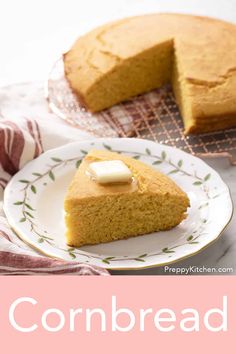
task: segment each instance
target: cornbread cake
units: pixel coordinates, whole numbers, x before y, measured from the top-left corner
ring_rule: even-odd
[[[167,230],[179,224],[186,216],[186,212],[189,205],[189,201],[188,197],[171,179],[149,166],[132,158],[113,152],[107,151],[91,150],[83,160],[76,173],[68,189],[65,199],[64,207],[66,212],[67,240],[68,245],[77,247],[88,244],[94,244],[116,240],[149,233],[161,230]],[[113,161],[120,160],[129,168],[133,176],[133,182],[131,183],[102,185],[93,180],[87,172],[91,163],[101,161]]]
[[[232,24],[218,20],[204,17],[178,14],[153,14],[123,19],[100,27],[79,38],[72,47],[64,56],[64,63],[65,75],[70,85],[82,103],[88,110],[95,112],[105,109],[139,94],[144,93],[168,83],[171,83],[184,123],[186,134],[207,132],[230,127],[236,125],[236,26]]]

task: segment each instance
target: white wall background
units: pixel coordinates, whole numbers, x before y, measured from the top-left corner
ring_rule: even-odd
[[[121,17],[151,12],[176,12],[191,13],[216,17],[224,19],[236,23],[236,0],[123,0],[6,0],[0,0],[0,86],[16,82],[34,80],[44,80],[53,62],[60,54],[64,50],[69,46],[78,35],[104,22]]]

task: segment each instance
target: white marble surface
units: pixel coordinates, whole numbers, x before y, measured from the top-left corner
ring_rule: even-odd
[[[191,274],[201,275],[201,274],[236,274],[236,213],[234,212],[233,218],[228,226],[216,242],[198,254],[183,261],[170,265],[174,268],[187,268],[191,266],[195,266],[203,269],[203,272],[192,272]],[[229,161],[224,158],[219,158],[215,159],[205,159],[204,161],[217,171],[228,186],[229,186],[234,206],[236,205],[236,166],[230,166]],[[136,271],[128,271],[127,274],[141,274],[145,275],[166,274],[175,274],[166,272],[164,267],[160,267],[158,268],[147,269]],[[232,267],[233,269],[225,273],[222,273],[220,268],[227,268]],[[212,271],[208,273],[208,270],[202,268],[216,268],[216,271]],[[113,274],[125,274],[118,271]],[[224,208],[223,204],[221,208]]]
[[[174,0],[90,0],[83,1],[77,0],[44,1],[36,2],[28,0],[17,1],[13,0],[7,0],[1,8],[0,35],[1,48],[0,65],[0,86],[21,81],[44,80],[53,62],[71,43],[77,35],[103,22],[130,15],[153,12],[183,12],[218,17],[236,23],[236,0],[190,0],[186,1]],[[218,269],[222,267],[233,267],[233,274],[236,274],[236,214],[230,224],[219,239],[213,244],[199,254],[176,264],[172,267],[187,267],[191,266],[202,267],[214,267]],[[207,163],[217,170],[230,188],[234,204],[236,204],[236,167],[232,167],[227,159],[208,159]],[[1,90],[0,106],[4,111],[12,114],[24,106],[26,101],[27,92],[23,92],[18,97],[14,97],[14,103],[10,97],[11,88]],[[27,111],[28,113],[45,111],[45,105],[42,109],[38,105],[42,98],[36,97],[31,97]],[[126,274],[169,274],[164,272],[164,268],[154,268],[136,272],[127,271]],[[117,271],[113,274],[125,274]],[[217,271],[212,274],[222,274]],[[14,6],[14,12],[11,11]]]

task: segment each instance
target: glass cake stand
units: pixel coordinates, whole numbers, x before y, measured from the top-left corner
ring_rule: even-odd
[[[197,135],[184,136],[183,123],[170,86],[167,86],[142,95],[138,96],[133,99],[96,114],[92,114],[86,111],[79,103],[75,95],[69,86],[64,74],[63,62],[61,57],[53,66],[48,78],[45,93],[51,111],[69,123],[98,137],[131,137],[144,138],[148,139],[179,148],[191,154],[206,157],[227,157],[232,165],[236,165],[236,127],[222,131]]]

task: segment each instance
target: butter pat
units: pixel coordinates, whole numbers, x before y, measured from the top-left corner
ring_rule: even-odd
[[[92,178],[93,179],[97,182],[101,184],[118,183],[131,183],[132,181],[132,174],[130,170],[122,161],[118,160],[112,160],[108,161],[94,162],[89,165],[88,171]]]

